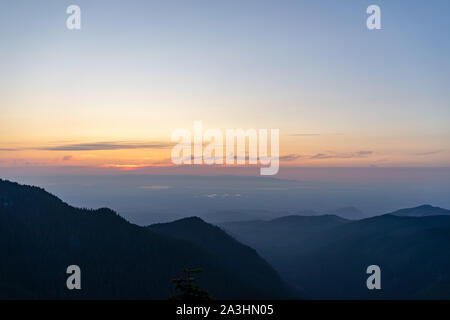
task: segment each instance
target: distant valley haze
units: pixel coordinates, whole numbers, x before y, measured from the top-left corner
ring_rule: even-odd
[[[21,176],[15,171],[13,177],[9,171],[0,169],[1,176],[22,183],[42,186],[65,201],[79,207],[93,208],[106,207],[114,209],[131,222],[142,225],[173,220],[188,216],[199,216],[210,222],[220,222],[240,220],[268,219],[287,215],[336,214],[353,220],[386,213],[405,208],[428,204],[450,209],[450,168],[298,168],[280,169],[280,174],[287,173],[289,178],[260,177],[257,173],[252,175],[243,168],[243,175],[237,175],[237,169],[230,174],[216,175],[199,171],[198,175],[174,172],[167,174],[150,174],[138,171],[131,173],[93,175],[75,174],[31,175]]]

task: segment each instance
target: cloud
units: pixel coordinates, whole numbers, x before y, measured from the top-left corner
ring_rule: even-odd
[[[0,151],[21,151],[26,149],[20,148],[0,148]]]
[[[363,150],[364,151],[359,151],[354,154],[361,156],[365,156],[372,155],[373,153],[373,151]]]
[[[336,153],[332,152],[328,153],[319,153],[309,157],[309,159],[315,160],[328,159],[341,159],[360,158],[369,156],[373,154],[373,151],[363,150],[352,153]]]
[[[329,155],[321,153],[319,153],[315,155],[309,157],[309,159],[326,159],[332,158],[336,157],[333,155]]]
[[[173,147],[174,144],[170,142],[155,142],[151,143],[145,142],[124,142],[115,141],[111,142],[96,142],[90,143],[68,144],[53,146],[32,147],[20,148],[0,148],[0,151],[19,151],[30,150],[53,151],[90,151],[109,150],[132,149],[164,149],[168,148]]]
[[[303,158],[303,156],[298,154],[287,154],[289,155],[280,156],[279,159],[281,161],[290,162],[288,161],[293,161]]]
[[[421,152],[416,153],[412,153],[409,155],[420,156],[432,155],[437,154],[442,152],[445,150],[435,150],[431,151]]]
[[[61,159],[64,161],[68,161],[72,159],[73,157],[70,155],[66,156],[65,156]]]
[[[37,148],[38,150],[55,151],[84,151],[107,150],[132,149],[163,149],[168,148],[174,145],[171,143],[147,143],[125,142],[94,142],[96,143],[91,143],[69,144],[50,147],[43,147]]]
[[[155,166],[162,165],[166,165],[173,164],[173,163],[171,158],[167,158],[157,161],[153,161],[152,160],[151,165]]]

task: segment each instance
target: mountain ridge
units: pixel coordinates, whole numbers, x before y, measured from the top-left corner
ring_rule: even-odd
[[[199,286],[210,292],[213,298],[228,299],[275,299],[292,296],[273,269],[251,249],[240,247],[246,253],[253,254],[253,272],[265,274],[271,278],[268,284],[274,284],[264,289],[265,284],[234,276],[235,268],[241,267],[240,262],[235,265],[219,263],[214,255],[198,245],[130,223],[112,210],[104,208],[93,210],[75,208],[41,188],[21,185],[1,179],[0,184],[0,292],[0,298],[15,299],[165,299],[175,293],[170,280],[184,276],[182,270],[188,268],[202,268],[203,272],[198,277]],[[73,264],[79,265],[82,271],[82,290],[67,290],[66,285],[66,267]]]
[[[316,216],[305,219],[295,218],[299,225],[294,224],[291,216],[281,226],[273,222],[235,223],[221,224],[223,228],[234,235],[237,239],[252,246],[279,271],[285,281],[295,288],[297,294],[307,299],[427,299],[431,298],[450,299],[450,278],[446,271],[450,266],[450,258],[447,253],[450,249],[450,215],[412,216],[401,216],[385,214],[360,220],[351,221],[345,220],[333,225],[327,216],[322,217],[324,223],[310,223],[320,217]],[[379,265],[382,271],[382,291],[370,291],[364,286],[367,276],[365,271],[368,266],[374,264]],[[276,241],[267,241],[268,236]]]
[[[409,216],[420,217],[425,216],[446,215],[450,215],[450,210],[445,209],[440,207],[436,207],[428,204],[424,204],[416,207],[401,209],[395,211],[388,214],[399,216]]]

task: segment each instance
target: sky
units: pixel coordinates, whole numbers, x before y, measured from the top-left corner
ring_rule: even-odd
[[[450,167],[450,89],[450,21],[448,17],[450,2],[444,0],[420,1],[383,0],[359,1],[118,1],[82,0],[60,1],[0,1],[0,171],[37,168],[42,172],[79,170],[84,172],[116,171],[170,167],[171,133],[178,128],[193,130],[194,120],[201,120],[205,128],[232,129],[280,129],[281,167]],[[381,30],[368,30],[366,8],[373,3],[381,7]],[[81,7],[81,30],[68,30],[66,9],[71,3]]]

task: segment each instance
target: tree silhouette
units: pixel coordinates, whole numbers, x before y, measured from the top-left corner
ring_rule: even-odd
[[[201,273],[203,269],[184,269],[185,278],[180,278],[172,279],[171,281],[174,285],[175,289],[182,292],[180,294],[174,295],[169,297],[169,300],[198,301],[205,301],[212,300],[211,296],[207,291],[203,290],[195,283],[196,279],[191,274]]]

